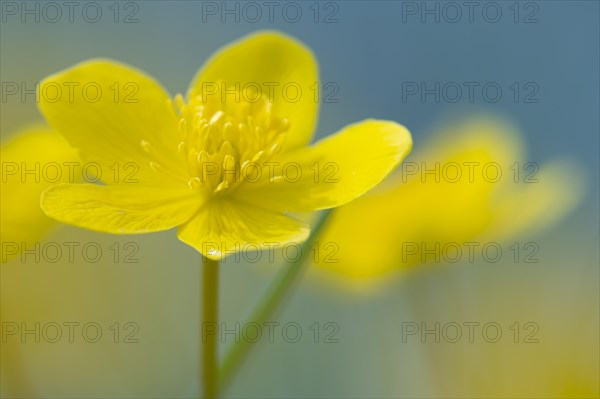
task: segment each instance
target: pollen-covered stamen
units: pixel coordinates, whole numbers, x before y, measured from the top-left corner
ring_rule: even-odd
[[[181,180],[181,177],[176,170],[171,167],[171,164],[167,158],[166,158],[164,153],[155,148],[152,143],[147,140],[141,139],[139,144],[143,152],[146,156],[148,164],[147,165],[155,172],[162,175],[167,176],[172,179]]]
[[[205,190],[210,193],[219,194],[229,191],[248,179],[247,167],[260,165],[270,160],[282,150],[286,137],[286,133],[289,129],[288,119],[275,116],[272,111],[272,103],[265,97],[235,95],[229,92],[203,96],[191,93],[187,104],[179,94],[175,100],[180,118],[179,127],[183,140],[179,145],[179,152],[188,165],[189,180],[188,185],[195,190]],[[257,101],[251,102],[243,99],[249,97]]]

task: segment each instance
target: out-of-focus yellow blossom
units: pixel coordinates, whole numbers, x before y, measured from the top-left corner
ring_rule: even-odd
[[[132,252],[124,250],[124,241],[91,233],[58,228],[58,223],[44,214],[40,207],[40,197],[43,191],[53,184],[84,180],[83,163],[62,136],[45,126],[34,125],[2,140],[1,154],[2,170],[0,211],[2,251],[2,259],[9,261],[0,267],[0,323],[2,327],[2,340],[0,347],[0,396],[13,398],[96,396],[147,397],[156,392],[165,397],[176,390],[179,383],[161,367],[167,356],[174,356],[172,363],[181,362],[186,365],[176,369],[179,376],[194,368],[195,356],[186,354],[190,349],[175,348],[172,339],[159,346],[147,335],[150,330],[159,338],[172,335],[171,326],[181,321],[173,313],[173,293],[187,281],[191,281],[186,269],[176,273],[157,266],[154,273],[146,273],[161,252],[150,244],[132,257],[137,263],[123,262]],[[136,345],[123,344],[123,339],[134,330],[125,331],[124,326],[131,319],[144,329],[144,338]],[[102,330],[100,342],[90,343],[84,339],[81,328],[89,322],[100,323]],[[99,261],[85,261],[82,245],[93,244],[101,249]],[[116,322],[120,322],[119,343],[114,342],[110,327]],[[117,242],[122,251],[116,261],[112,249]],[[133,280],[142,281],[139,292],[130,286]],[[174,341],[191,342],[194,332],[187,336]],[[193,380],[196,371],[191,371],[187,380]],[[27,253],[14,252],[23,248],[27,248]],[[140,339],[141,333],[135,333],[135,340]],[[158,377],[147,380],[153,372]],[[52,248],[47,255],[44,248]],[[67,323],[74,323],[72,331]],[[60,169],[61,178],[55,178]],[[161,298],[159,291],[167,293]],[[58,247],[60,256],[53,250]]]
[[[26,248],[43,237],[54,226],[56,222],[44,214],[40,207],[40,197],[43,191],[55,183],[73,181],[76,175],[70,176],[68,170],[74,171],[78,157],[76,153],[61,136],[45,127],[31,127],[20,132],[10,139],[1,149],[2,170],[1,191],[1,218],[0,227],[2,246],[2,262],[14,257],[22,248]]]
[[[33,126],[24,129],[8,139],[0,149],[0,157],[2,164],[2,174],[0,184],[0,263],[4,263],[16,257],[22,250],[27,249],[44,238],[57,223],[44,214],[40,207],[40,195],[54,182],[68,182],[70,178],[69,173],[64,173],[65,163],[72,165],[71,171],[76,169],[74,164],[78,159],[76,153],[61,136],[46,127],[40,126]],[[1,351],[2,365],[2,379],[6,382],[3,393],[11,392],[16,388],[22,389],[29,385],[23,362],[18,346],[9,345],[4,342]],[[13,314],[14,308],[4,294],[7,287],[2,286],[1,315],[3,322],[8,314]],[[16,284],[13,280],[11,285],[23,289],[24,284]],[[24,302],[19,302],[19,311],[24,312]],[[52,172],[47,168],[52,163]]]
[[[397,172],[370,194],[336,210],[320,239],[321,243],[334,243],[328,259],[323,253],[316,259],[319,265],[361,282],[372,281],[392,270],[436,260],[445,245],[451,243],[463,244],[469,242],[491,240],[498,242],[547,226],[573,208],[583,195],[579,171],[567,162],[551,162],[538,167],[537,163],[528,163],[520,136],[514,128],[504,121],[485,117],[477,117],[443,129],[419,152],[412,155]]]
[[[309,233],[308,225],[289,216],[285,212],[304,212],[336,207],[351,201],[382,181],[401,161],[412,147],[411,134],[402,126],[390,121],[367,120],[346,127],[338,133],[309,146],[317,122],[318,102],[309,91],[318,81],[317,65],[310,50],[295,40],[282,34],[269,32],[252,35],[221,50],[199,72],[190,87],[186,99],[179,95],[172,102],[169,95],[153,78],[131,67],[108,60],[87,61],[45,79],[41,85],[41,93],[51,92],[53,86],[77,82],[83,86],[93,82],[106,94],[91,101],[79,98],[41,96],[40,109],[50,124],[78,149],[84,161],[96,162],[106,171],[113,165],[134,164],[137,172],[133,183],[103,179],[104,185],[59,185],[45,191],[41,206],[48,215],[62,222],[98,231],[119,234],[132,234],[162,231],[178,227],[178,238],[211,259],[219,259],[249,243],[277,245],[305,240]],[[301,87],[292,100],[283,93],[276,95],[256,88],[266,84]],[[133,96],[115,100],[117,87]]]

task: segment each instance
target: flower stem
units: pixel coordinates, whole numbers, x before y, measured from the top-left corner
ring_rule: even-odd
[[[311,247],[315,242],[331,214],[331,210],[326,210],[315,226],[313,227],[311,236],[302,246],[301,254],[295,261],[283,268],[269,287],[266,293],[247,320],[247,324],[253,322],[261,325],[269,319],[283,304],[295,282],[297,281],[308,263],[307,258]],[[235,343],[226,355],[219,372],[219,390],[224,391],[232,381],[234,375],[240,367],[250,351],[251,346],[247,340],[242,340],[238,343]]]
[[[218,324],[218,284],[219,262],[207,258],[203,258],[202,299],[202,322],[200,329],[202,340],[202,369],[204,393],[204,398],[216,398],[218,395],[218,377],[217,354],[217,340],[218,334],[213,333],[205,335],[205,331],[216,331]]]

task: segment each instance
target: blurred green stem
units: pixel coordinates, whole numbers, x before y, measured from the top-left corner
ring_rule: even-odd
[[[300,256],[292,263],[282,268],[278,275],[271,284],[262,299],[251,314],[246,323],[257,323],[261,325],[272,317],[277,310],[282,306],[295,282],[297,281],[308,264],[307,258],[310,252],[310,248],[316,241],[332,212],[331,210],[326,210],[312,230],[312,234],[302,246]],[[242,340],[238,343],[235,343],[226,355],[219,373],[219,389],[224,392],[232,380],[234,375],[241,366],[243,362],[246,358],[252,346],[247,340]]]
[[[203,257],[203,262],[202,317],[202,322],[200,329],[202,340],[201,351],[202,349],[202,379],[204,390],[204,398],[216,398],[218,395],[218,374],[217,355],[218,323],[218,290],[219,262]],[[205,331],[210,333],[205,335]]]

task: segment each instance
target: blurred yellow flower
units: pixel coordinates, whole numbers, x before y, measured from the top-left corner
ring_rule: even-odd
[[[2,172],[0,186],[0,263],[6,263],[41,240],[57,223],[45,215],[40,208],[40,197],[42,192],[55,182],[64,182],[75,179],[75,175],[71,176],[63,171],[69,168],[73,171],[78,158],[75,152],[62,137],[46,127],[40,126],[31,126],[18,132],[0,147],[0,158],[2,162]],[[18,346],[6,344],[3,330],[3,347],[1,353],[3,363],[10,366],[2,368],[2,378],[7,380],[2,389],[9,390],[25,387],[29,385]],[[11,281],[10,285],[2,287],[1,314],[3,321],[8,309],[13,310],[12,303],[4,294],[14,286],[23,291],[25,284]],[[24,311],[24,301],[18,302],[20,312]]]
[[[19,132],[1,147],[2,170],[1,194],[1,218],[0,227],[2,247],[1,261],[4,262],[18,254],[22,249],[27,248],[42,238],[56,223],[42,212],[40,205],[40,197],[43,191],[56,182],[66,182],[75,179],[75,174],[69,176],[68,170],[74,170],[78,158],[76,153],[61,136],[45,127],[31,127]]]
[[[83,160],[99,164],[104,171],[129,167],[134,175],[130,180],[102,178],[103,184],[56,185],[44,193],[41,206],[48,215],[62,222],[98,231],[119,234],[156,232],[178,227],[178,238],[211,259],[219,259],[249,243],[278,245],[306,239],[310,227],[284,213],[311,211],[335,207],[351,201],[382,181],[412,148],[411,136],[403,126],[387,121],[367,120],[344,128],[340,132],[308,147],[317,122],[318,102],[308,92],[318,81],[317,65],[310,50],[297,41],[278,33],[258,33],[233,44],[219,52],[201,69],[191,85],[186,99],[179,95],[172,102],[166,91],[151,77],[131,67],[107,60],[90,60],[47,78],[41,85],[40,109],[50,124],[78,149]],[[74,84],[93,88],[88,99],[49,95],[53,89]],[[266,85],[288,87],[282,92],[265,94],[261,88]]]
[[[392,270],[432,261],[442,263],[445,257],[453,260],[462,253],[463,258],[470,251],[482,253],[481,243],[492,241],[497,243],[543,227],[558,219],[575,206],[582,196],[582,186],[578,170],[566,162],[554,162],[540,166],[532,162],[527,162],[520,137],[514,128],[504,121],[485,117],[478,117],[442,129],[421,152],[413,154],[403,165],[401,169],[370,194],[335,210],[320,239],[321,243],[335,243],[330,257],[320,256],[314,260],[321,266],[362,282],[370,278],[372,281]]]

